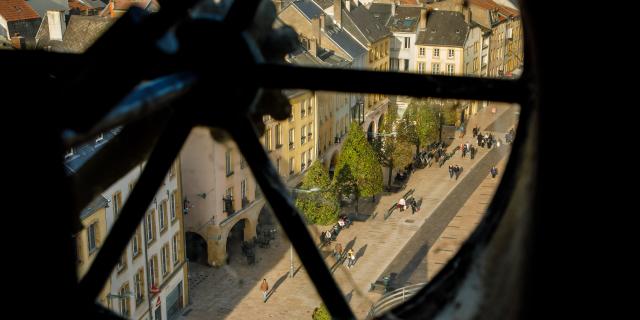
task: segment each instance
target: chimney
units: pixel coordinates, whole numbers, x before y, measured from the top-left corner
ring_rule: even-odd
[[[309,46],[310,46],[309,51],[309,53],[315,57],[317,57],[317,46],[318,46],[317,42],[318,40],[314,38],[311,38]]]
[[[344,0],[334,0],[334,22],[339,26],[341,26],[342,5],[342,1]]]
[[[421,30],[425,30],[426,28],[428,11],[426,7],[424,5],[420,10],[420,14],[419,29]]]
[[[313,33],[311,38],[317,39],[312,41],[313,42],[317,41],[317,45],[321,45],[322,32],[324,31],[325,25],[325,15],[320,13],[319,17],[315,18],[312,19],[312,31]]]
[[[50,40],[62,41],[64,33],[65,33],[66,27],[64,20],[64,11],[47,11],[47,15],[49,32],[49,36]]]
[[[345,0],[345,10],[348,12],[352,11],[351,10],[351,0]]]
[[[391,17],[394,17],[395,15],[396,8],[397,4],[397,2],[393,1],[395,2],[391,3]]]
[[[463,11],[462,12],[464,16],[464,19],[467,24],[470,24],[471,20],[471,11],[469,7],[468,6],[464,6],[466,7],[463,7]]]

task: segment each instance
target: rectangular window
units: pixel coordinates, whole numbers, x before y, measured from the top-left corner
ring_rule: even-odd
[[[174,265],[178,264],[179,260],[178,250],[179,246],[178,244],[179,238],[178,239],[179,234],[177,234],[173,236],[172,241],[172,260]]]
[[[404,48],[410,48],[410,37],[404,37]]]
[[[307,127],[307,136],[310,143],[311,141],[311,140],[313,129],[313,123],[310,123]]]
[[[409,59],[404,59],[404,71],[408,71],[409,69]]]
[[[169,272],[169,260],[168,262],[169,256],[169,248],[168,244],[167,244],[162,247],[161,252],[161,271],[163,276],[166,276]]]
[[[289,150],[294,149],[295,135],[295,129],[293,128],[289,130]]]
[[[293,105],[291,105],[291,113],[289,118],[288,119],[289,122],[295,121],[294,120],[295,106]]]
[[[293,175],[294,173],[295,164],[295,160],[292,156],[289,160],[289,175]]]
[[[229,213],[227,214],[231,214],[234,212],[233,203],[233,187],[227,189],[225,195],[223,203],[223,211]]]
[[[149,273],[151,281],[151,286],[157,288],[159,283],[158,274],[158,259],[157,255],[154,255],[149,261]]]
[[[303,125],[301,129],[301,145],[305,144],[306,136],[306,126]]]
[[[225,154],[225,159],[226,175],[229,176],[233,174],[231,150],[227,150]]]
[[[454,56],[455,54],[453,49],[448,49],[448,58],[450,59],[454,58]]]
[[[276,165],[277,173],[280,175],[281,174],[280,167],[281,158],[277,158],[276,161]]]
[[[455,65],[451,64],[447,64],[447,74],[449,75],[453,75],[455,71]]]
[[[312,96],[309,100],[308,107],[308,115],[311,115],[312,113],[312,111],[314,103],[314,99]]]
[[[112,197],[113,208],[114,216],[117,217],[122,207],[122,194],[120,191],[116,191]]]
[[[419,62],[418,65],[418,72],[421,73],[425,73],[426,69],[425,71],[425,63],[423,62]]]
[[[125,317],[129,317],[130,315],[130,308],[129,287],[128,283],[125,283],[121,288],[119,291],[119,298],[120,314]]]
[[[282,145],[282,126],[279,124],[278,123],[275,127],[276,141],[276,148],[280,148]]]
[[[144,300],[144,273],[143,268],[140,268],[134,276],[134,293],[136,300],[136,306],[140,305]]]
[[[306,152],[302,152],[301,155],[301,170],[302,172],[305,168],[306,164]]]
[[[301,119],[305,117],[306,107],[306,100],[302,100],[301,105],[300,113],[301,115]]]
[[[133,258],[136,258],[138,255],[139,257],[140,252],[141,234],[139,226],[136,230],[136,231],[132,240],[132,250]]]
[[[126,269],[127,265],[127,255],[126,248],[124,252],[121,256],[117,264],[116,268],[118,272],[119,273],[120,273]]]
[[[433,64],[432,65],[432,74],[439,74],[440,72],[440,64],[435,63]]]
[[[89,226],[88,231],[88,246],[89,252],[90,254],[94,252],[97,248],[98,242],[97,238],[98,234],[98,224],[99,223],[95,222]]]
[[[155,238],[155,211],[153,208],[147,215],[146,221],[147,235],[147,243],[151,243]]]
[[[425,51],[427,50],[423,47],[422,46],[419,50],[419,55],[421,56],[425,56]]]
[[[440,55],[439,54],[440,50],[439,52],[439,49],[435,48],[437,49],[433,49],[433,57],[435,58],[439,58]]]
[[[312,156],[313,152],[313,148],[310,148],[308,151],[307,161],[307,165],[310,166],[312,162],[313,158]]]
[[[171,213],[170,217],[172,223],[173,222],[176,220],[176,208],[177,210],[176,203],[176,198],[177,190],[172,192],[170,196],[170,207]]]
[[[268,128],[265,130],[264,139],[264,146],[267,151],[271,151],[272,150],[271,145],[271,130],[272,129]]]
[[[167,201],[163,200],[160,205],[159,208],[159,218],[160,230],[161,232],[166,230],[167,224]]]

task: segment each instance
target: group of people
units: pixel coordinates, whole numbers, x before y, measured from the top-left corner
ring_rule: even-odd
[[[330,241],[335,241],[337,236],[342,229],[347,228],[353,223],[346,215],[340,215],[339,220],[338,218],[338,223],[334,225],[331,229],[321,233],[321,244],[326,244],[332,242]]]
[[[463,171],[463,167],[456,164],[457,165],[449,165],[449,169],[450,180],[455,174],[456,181],[462,172]]]
[[[350,248],[346,253],[346,257],[347,267],[350,268],[355,264],[356,257],[354,252],[352,248]],[[344,253],[343,250],[341,243],[336,243],[333,254],[335,259],[339,262],[342,258]]]
[[[464,158],[468,152],[468,155],[469,153],[471,159],[473,160],[477,152],[477,150],[473,145],[468,142],[466,143],[461,145],[462,153],[462,158]]]
[[[418,203],[414,197],[410,197],[409,199],[405,200],[404,198],[400,198],[400,199],[396,205],[397,208],[402,212],[407,209],[408,205],[411,209],[413,214],[420,209]]]
[[[515,135],[514,128],[511,128],[505,135],[505,142],[509,144],[511,144],[513,141],[515,137]]]

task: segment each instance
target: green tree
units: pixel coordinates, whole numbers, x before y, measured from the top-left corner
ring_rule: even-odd
[[[397,115],[397,109],[390,106],[387,114],[379,131],[379,136],[373,140],[372,145],[380,164],[388,168],[389,172],[388,185],[390,185],[392,180],[392,170],[404,168],[413,161],[413,154],[411,144],[408,140],[399,133],[395,136],[394,131],[396,125]],[[403,125],[402,121],[399,125]]]
[[[438,113],[440,108],[435,100],[431,99],[414,99],[409,106],[403,117],[404,122],[403,124],[404,132],[401,133],[401,136],[405,136],[407,140],[415,145],[417,150],[425,147],[429,144],[438,140],[440,127]]]
[[[382,169],[371,146],[367,140],[363,131],[356,122],[351,124],[349,132],[342,147],[341,153],[335,168],[336,175],[334,176],[336,186],[340,195],[343,196],[355,194],[357,205],[357,200],[361,197],[368,197],[373,196],[382,191]]]
[[[303,180],[301,188],[305,190],[319,189],[319,191],[307,193],[302,192],[298,192],[295,204],[305,215],[308,222],[314,224],[328,225],[336,222],[338,217],[339,207],[339,200],[335,189],[332,185],[327,171],[319,161],[314,161],[308,170]]]
[[[314,309],[312,316],[312,320],[330,320],[332,319],[328,310],[324,304],[321,304],[320,307]]]

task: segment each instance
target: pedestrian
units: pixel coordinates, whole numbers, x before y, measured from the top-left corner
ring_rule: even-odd
[[[348,264],[348,268],[351,268],[355,263],[355,255],[353,250],[351,247],[347,253]]]
[[[415,214],[416,210],[417,212],[416,202],[415,198],[411,198],[410,205],[412,210],[412,214]]]
[[[400,198],[400,199],[397,204],[400,209],[401,212],[405,210],[406,208],[406,202],[404,198]]]
[[[262,284],[261,282],[260,290],[262,291],[263,295],[263,301],[265,304],[267,299],[269,288],[269,286],[266,280],[267,279],[263,279]]]
[[[335,248],[334,256],[335,255],[336,256],[336,260],[340,260],[340,259],[342,256],[343,249],[341,243],[336,243]]]

